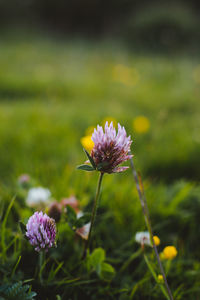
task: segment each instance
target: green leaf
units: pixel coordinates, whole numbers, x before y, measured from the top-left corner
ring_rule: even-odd
[[[19,221],[19,226],[22,233],[24,236],[26,233],[26,225],[21,221]]]
[[[93,159],[87,151],[88,150],[86,150],[83,148],[90,162],[94,169],[96,169],[96,167],[95,163]]]
[[[98,275],[100,274],[101,269],[101,265],[102,263],[105,259],[105,253],[104,249],[100,248],[96,248],[89,257],[89,264],[90,268],[95,270]]]
[[[111,281],[112,279],[115,275],[115,270],[110,264],[103,262],[101,264],[100,273],[99,275],[101,279],[105,280],[106,281]]]
[[[91,165],[83,164],[78,166],[77,165],[77,169],[87,171],[94,171],[95,170]]]
[[[4,286],[3,287],[0,291],[0,292],[3,297],[4,298],[0,297],[0,299],[19,300],[31,300],[35,299],[34,297],[38,294],[36,293],[31,291],[31,286],[27,284],[25,284],[21,281],[14,283],[8,285],[8,284]]]
[[[74,225],[75,225],[76,228],[80,228],[84,226],[86,224],[90,222],[91,217],[91,213],[85,213],[82,217],[78,218]]]
[[[68,223],[71,228],[73,228],[75,223],[77,219],[77,216],[75,210],[69,205],[67,205],[67,213]]]

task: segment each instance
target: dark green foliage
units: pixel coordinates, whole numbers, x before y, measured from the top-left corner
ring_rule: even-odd
[[[23,284],[21,281],[16,283],[10,284],[5,284],[0,286],[0,299],[5,300],[30,300],[35,299],[36,293],[31,291],[30,289],[30,285],[27,284]]]
[[[67,205],[67,216],[68,222],[70,226],[70,227],[74,228],[73,227],[75,224],[77,220],[77,216],[75,211],[74,210],[71,206]]]
[[[91,213],[85,213],[84,215],[77,219],[74,225],[76,228],[80,228],[84,226],[86,224],[90,222],[91,218]]]
[[[96,166],[94,161],[90,154],[87,152],[88,151],[84,149],[85,152],[93,168],[96,169]]]
[[[191,42],[198,38],[199,34],[198,31],[199,25],[198,14],[193,10],[185,4],[176,3],[176,0],[172,3],[159,3],[151,4],[141,7],[138,11],[136,15],[133,10],[132,16],[127,19],[128,20],[124,29],[127,40],[134,45],[136,40],[142,46],[155,51],[165,50],[166,51],[177,49],[181,46],[185,49],[189,47]]]
[[[85,164],[77,166],[77,169],[87,171],[94,171],[95,170],[92,166]]]
[[[91,213],[86,213],[82,216],[78,218],[77,219],[77,215],[75,211],[71,206],[67,205],[67,220],[70,227],[74,230],[75,230],[82,227],[86,224],[90,222],[91,218]]]
[[[142,48],[148,47],[148,52],[151,47],[155,50],[162,49],[173,50],[192,47],[194,45],[199,47],[199,13],[200,7],[197,1],[185,1],[175,0],[169,2],[152,0],[153,1],[143,0],[142,2],[138,0],[120,0],[116,1],[112,0],[108,1],[104,0],[98,1],[88,0],[84,3],[80,0],[59,1],[56,5],[54,1],[41,0],[36,0],[28,5],[23,1],[16,1],[8,0],[0,2],[0,22],[9,27],[16,22],[29,29],[30,23],[43,28],[48,28],[48,35],[51,28],[55,34],[56,28],[58,32],[66,32],[70,35],[82,35],[96,38],[103,35],[111,37],[115,36],[119,39],[124,39],[135,47],[142,44]],[[29,96],[29,89],[26,89],[26,95]],[[5,93],[9,90],[4,89]],[[84,11],[87,7],[87,12]]]
[[[23,222],[19,221],[19,224],[21,232],[25,235],[26,231],[26,226]]]

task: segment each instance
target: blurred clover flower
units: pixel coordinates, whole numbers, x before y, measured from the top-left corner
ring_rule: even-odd
[[[62,207],[64,207],[67,212],[67,205],[71,206],[75,211],[78,219],[85,215],[84,214],[79,208],[79,202],[76,198],[75,196],[69,196],[71,197],[62,199],[61,203]],[[88,236],[90,228],[91,223],[90,222],[86,224],[83,227],[79,228],[76,230],[76,234],[80,236],[82,238],[86,240],[88,239]]]
[[[143,231],[145,232],[137,232],[135,236],[135,239],[137,243],[138,243],[142,246],[146,245],[151,246],[150,237],[150,235],[148,231]]]
[[[30,179],[30,176],[27,174],[21,174],[18,178],[18,183],[22,185],[29,183]]]
[[[71,196],[68,198],[63,198],[61,201],[61,206],[65,208],[65,211],[68,204],[70,206],[77,212],[79,211],[79,202],[76,198],[76,197],[72,195],[73,196]]]
[[[76,230],[76,234],[80,236],[82,239],[87,240],[88,238],[89,233],[91,224],[91,222],[88,223],[83,226],[84,227],[79,228]],[[82,218],[80,217],[84,216],[84,213],[81,211],[80,210],[77,214],[77,218]]]
[[[62,206],[61,203],[57,202],[58,201],[54,201],[49,205],[48,210],[48,215],[52,218],[57,222],[59,222],[59,221],[61,217],[62,210]]]
[[[50,200],[51,193],[48,189],[41,187],[35,187],[37,188],[33,188],[29,189],[28,194],[26,200],[26,204],[31,207],[37,207],[41,205],[45,205],[49,203],[49,198]]]
[[[142,134],[148,132],[150,127],[150,124],[149,119],[144,116],[140,116],[136,117],[133,121],[133,127],[135,132],[138,133]]]
[[[26,227],[26,236],[32,246],[35,246],[35,250],[39,252],[39,251],[44,250],[47,252],[49,248],[56,246],[55,237],[56,239],[56,229],[55,220],[46,215],[41,212],[35,212],[29,219],[27,224]]]
[[[90,152],[92,151],[90,150],[92,150],[94,146],[94,142],[92,140],[92,136],[90,135],[88,135],[81,138],[81,143],[84,148],[85,149]]]
[[[62,210],[64,210],[64,212],[67,212],[67,207],[68,205],[73,208],[76,213],[78,219],[85,215],[84,214],[79,208],[79,202],[76,198],[76,197],[72,195],[68,198],[63,198],[60,203],[56,202],[54,202],[50,205],[49,210],[49,216],[54,218],[56,222],[60,220],[60,218]],[[82,239],[87,240],[88,238],[90,227],[91,223],[90,222],[81,227],[77,229],[76,230],[76,234],[80,236]]]
[[[166,259],[170,259],[170,260],[176,257],[178,253],[177,249],[173,246],[167,246],[167,248],[166,246],[161,254],[161,258]]]
[[[112,173],[121,172],[127,169],[129,167],[119,167],[117,166],[133,157],[127,153],[130,151],[130,146],[132,142],[130,135],[128,138],[127,136],[125,128],[118,123],[118,132],[116,135],[116,130],[113,126],[113,122],[111,122],[109,126],[107,121],[105,127],[105,133],[103,130],[102,126],[97,126],[92,135],[92,139],[94,143],[94,146],[91,152],[91,156],[98,171],[100,171],[103,173]]]
[[[141,244],[142,248],[145,245],[151,246],[150,235],[148,231],[143,231],[145,232],[137,232],[135,236],[135,239],[137,243]],[[153,236],[154,242],[157,247],[160,243],[160,240],[158,236]]]

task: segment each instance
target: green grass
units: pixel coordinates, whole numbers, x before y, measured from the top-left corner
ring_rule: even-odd
[[[161,240],[160,253],[165,245],[175,245],[178,250],[178,257],[173,261],[168,275],[171,288],[177,295],[174,299],[198,299],[200,278],[199,267],[199,224],[200,202],[198,182],[200,177],[199,169],[200,159],[200,130],[199,108],[200,85],[194,78],[194,73],[198,65],[198,60],[190,57],[165,57],[132,53],[116,43],[100,42],[96,44],[90,42],[76,41],[66,42],[35,37],[11,39],[4,37],[0,50],[0,195],[4,217],[8,204],[16,193],[17,197],[8,217],[7,223],[5,243],[9,244],[15,234],[20,232],[17,226],[18,219],[25,220],[32,214],[32,210],[24,206],[24,195],[20,194],[16,185],[17,177],[24,172],[30,174],[36,183],[50,189],[54,198],[58,200],[71,194],[76,195],[85,211],[90,211],[95,191],[97,176],[76,170],[76,166],[86,160],[80,141],[87,127],[101,123],[104,118],[112,117],[124,125],[133,139],[132,149],[136,165],[142,174],[154,230]],[[142,257],[135,259],[121,275],[119,271],[123,263],[140,247],[133,241],[135,232],[146,229],[130,170],[125,173],[114,175],[105,175],[100,206],[95,228],[96,233],[91,246],[106,249],[107,259],[116,269],[116,275],[111,283],[106,284],[93,273],[78,280],[74,268],[83,246],[81,242],[74,243],[74,237],[68,226],[63,223],[59,225],[59,235],[58,248],[49,255],[57,268],[57,260],[64,263],[54,278],[51,271],[52,280],[46,278],[53,262],[48,263],[44,273],[45,283],[42,287],[37,279],[37,254],[19,234],[19,244],[15,245],[15,254],[8,250],[8,263],[13,267],[2,265],[1,271],[4,280],[13,269],[22,254],[21,260],[15,272],[17,281],[35,278],[32,289],[39,294],[39,298],[55,299],[58,293],[64,299],[106,299],[127,299],[131,299],[130,295],[136,299],[161,299],[162,295],[158,286],[151,277]],[[113,73],[117,65],[122,65],[133,69],[138,78],[133,85],[126,85],[114,79]],[[135,133],[132,123],[138,115],[145,115],[150,120],[150,129],[146,134]],[[58,288],[58,283],[66,277],[68,282]],[[151,259],[151,251],[147,250]]]

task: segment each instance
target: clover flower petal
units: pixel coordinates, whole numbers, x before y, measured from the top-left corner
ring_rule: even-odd
[[[130,136],[127,137],[126,131],[124,127],[122,127],[118,122],[118,133],[113,126],[113,122],[111,122],[109,126],[107,121],[104,130],[102,126],[97,126],[92,135],[92,139],[94,143],[94,146],[91,152],[91,155],[98,170],[104,173],[111,173],[122,172],[129,167],[117,167],[122,163],[132,158],[132,155],[128,155],[132,141]]]
[[[50,247],[56,246],[55,237],[56,239],[56,229],[55,220],[51,218],[42,212],[35,212],[29,219],[27,224],[26,227],[26,236],[28,239],[31,245],[35,247],[35,250],[39,252],[43,249],[47,252]]]

